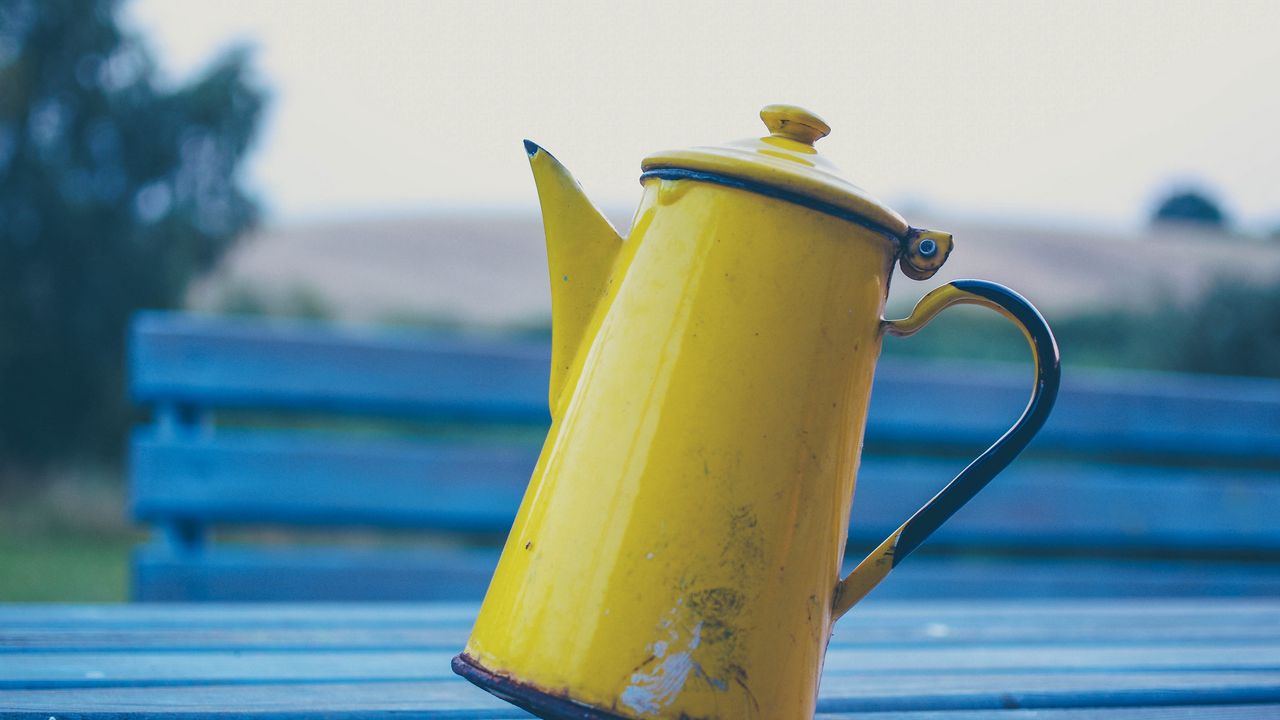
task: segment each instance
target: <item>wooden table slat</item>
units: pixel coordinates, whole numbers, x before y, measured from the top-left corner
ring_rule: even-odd
[[[308,717],[355,719],[397,717],[499,719],[529,717],[451,675],[447,662],[466,640],[475,605],[231,606],[0,606],[0,716],[105,720],[171,720],[254,715],[280,720]],[[964,720],[977,717],[1136,720],[1280,716],[1280,600],[1136,601],[1132,600],[969,604],[870,602],[840,624],[831,644],[820,694],[820,720],[843,720],[853,713],[877,712],[876,720]]]
[[[0,603],[0,628],[29,627],[115,627],[160,628],[168,626],[191,627],[238,627],[261,626],[276,628],[309,626],[334,627],[405,626],[470,626],[478,607],[475,603],[296,603],[230,603],[145,603],[106,605]],[[1280,620],[1280,603],[1272,599],[1173,599],[965,601],[957,602],[882,600],[873,595],[838,625],[909,623],[924,621],[995,620],[1009,624],[1040,623],[1053,618],[1083,618],[1093,622],[1186,622],[1208,626],[1253,618]]]
[[[37,653],[0,659],[0,689],[28,689],[233,683],[242,684],[281,683],[453,679],[449,664],[454,652],[293,652],[121,653]],[[1008,673],[1101,671],[1123,672],[1260,670],[1280,673],[1280,643],[1219,647],[1199,645],[1181,646],[1104,646],[1066,647],[1035,645],[1008,647],[973,646],[920,649],[844,649],[829,654],[823,677],[934,673]]]
[[[923,618],[910,622],[882,623],[873,618],[849,618],[835,630],[831,647],[899,647],[992,644],[1019,645],[1033,643],[1061,645],[1135,643],[1175,645],[1196,643],[1231,644],[1280,641],[1280,614],[1237,617],[1229,622],[1220,617],[1211,622],[1197,623],[1193,617],[1168,617],[1162,622],[1144,618],[1068,618],[1049,615],[1036,622],[1007,622],[995,617],[956,618],[940,614],[934,621]],[[274,628],[269,626],[183,629],[169,625],[157,629],[103,628],[80,629],[71,627],[8,630],[0,627],[0,655],[31,652],[65,652],[223,650],[257,651],[340,650],[390,651],[397,650],[457,650],[464,644],[470,630],[469,624],[372,627],[349,627],[337,621],[331,625]]]
[[[863,713],[820,713],[814,720],[1094,720],[1101,717],[1107,720],[1260,720],[1280,717],[1280,705],[1241,704],[1243,705],[1138,707],[1110,708],[1103,713],[1096,708],[1058,708],[1025,710],[1017,709],[993,711],[989,710],[969,711],[914,711],[877,713],[872,719]]]
[[[971,675],[891,675],[825,678],[819,700],[819,712],[876,712],[918,710],[963,710],[1024,708],[1085,707],[1096,708],[1146,706],[1280,703],[1280,680],[1275,672],[1233,671],[1206,673],[1034,673]],[[268,685],[229,685],[13,690],[0,694],[0,712],[37,711],[59,714],[66,709],[93,707],[98,713],[136,711],[149,707],[152,711],[244,713],[278,712],[383,711],[431,708],[451,712],[488,712],[502,707],[501,702],[460,681],[451,679],[434,681]]]

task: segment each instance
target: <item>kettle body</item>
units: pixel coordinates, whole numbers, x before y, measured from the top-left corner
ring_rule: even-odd
[[[899,235],[863,216],[783,191],[680,168],[653,168],[642,174],[643,198],[626,239],[612,234],[590,205],[562,194],[577,192],[555,160],[535,145],[529,149],[543,196],[552,264],[553,324],[565,319],[566,333],[553,339],[552,424],[468,644],[454,669],[491,692],[548,718],[810,718],[815,710],[823,657],[833,621],[895,565],[903,528],[844,582],[839,577],[874,371],[887,325],[881,318],[893,268],[925,241],[944,259],[950,236],[912,231]],[[557,267],[553,236],[566,231],[592,246],[569,250]],[[556,285],[576,282],[586,297],[556,298]],[[962,297],[955,295],[923,308],[918,323]]]

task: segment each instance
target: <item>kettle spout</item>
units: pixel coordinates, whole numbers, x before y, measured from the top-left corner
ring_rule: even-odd
[[[576,382],[576,359],[580,350],[590,344],[589,329],[598,304],[605,293],[616,258],[622,245],[622,238],[588,198],[566,168],[544,149],[529,140],[524,141],[540,199],[545,232],[552,293],[552,350],[549,401],[552,416],[557,418],[566,391]]]

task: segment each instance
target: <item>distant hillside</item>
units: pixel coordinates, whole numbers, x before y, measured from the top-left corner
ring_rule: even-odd
[[[207,309],[225,304],[228,297],[248,293],[270,305],[302,292],[318,298],[338,316],[357,320],[417,319],[488,325],[539,324],[549,318],[549,296],[541,221],[534,213],[455,213],[412,218],[304,225],[266,229],[245,240],[217,274],[192,293],[192,306]],[[1154,230],[1129,234],[1100,233],[914,218],[924,227],[948,230],[956,236],[956,249],[938,277],[920,284],[895,275],[890,305],[908,305],[930,288],[955,278],[978,277],[1009,284],[1049,312],[1154,303],[1171,296],[1186,297],[1218,275],[1280,279],[1280,243],[1182,229]],[[630,219],[624,214],[615,214],[618,225]]]

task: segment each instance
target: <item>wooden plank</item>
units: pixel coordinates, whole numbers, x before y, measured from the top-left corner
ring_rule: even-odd
[[[319,548],[250,549],[217,547],[196,555],[177,554],[164,547],[143,547],[135,553],[135,599],[150,601],[377,600],[398,601],[428,599],[474,600],[483,596],[497,553],[479,553],[462,563],[451,563],[447,553],[436,551],[384,551]],[[1048,596],[1080,598],[1250,596],[1268,598],[1280,593],[1280,568],[1246,563],[1061,559],[1047,561],[1017,558],[939,557],[921,554],[912,557],[872,594],[872,600],[941,598],[963,599],[1032,598]]]
[[[148,545],[134,551],[134,599],[149,601],[347,601],[479,600],[487,587],[499,553],[496,548],[461,553],[433,550],[319,547],[267,547],[214,546],[197,553],[178,552],[164,545]],[[872,594],[871,599],[990,599],[1005,598],[1270,597],[1280,595],[1280,566],[1247,562],[1008,557],[986,556],[932,556],[922,551],[908,559]],[[857,557],[846,563],[846,573]]]
[[[178,517],[205,522],[404,527],[503,533],[509,528],[538,455],[538,442],[494,439],[415,441],[381,438],[356,438],[311,432],[222,431],[209,438],[164,437],[143,431],[133,440],[131,504],[135,519],[156,522]],[[1280,506],[1280,485],[1272,471],[1149,467],[1024,459],[1017,462],[938,533],[932,543],[951,546],[994,545],[1015,547],[1140,550],[1174,548],[1195,552],[1214,550],[1280,554],[1280,526],[1269,509]],[[876,544],[963,467],[963,460],[869,455],[862,463],[850,534],[852,542]]]
[[[78,627],[155,626],[209,627],[270,625],[282,627],[392,625],[469,626],[481,606],[476,602],[341,603],[77,604],[0,603],[0,625],[73,624]],[[870,624],[908,625],[930,620],[984,624],[994,621],[1012,625],[1040,624],[1046,621],[1076,623],[1153,624],[1182,627],[1187,626],[1212,627],[1242,623],[1265,624],[1280,620],[1280,598],[1161,598],[1145,599],[1109,599],[1089,600],[1048,598],[970,602],[935,600],[863,602],[855,616]]]
[[[249,320],[181,314],[141,313],[132,329],[130,367],[134,397],[144,403],[175,402],[207,407],[274,408],[307,411],[372,413],[431,419],[443,417],[547,423],[545,399],[549,352],[546,340],[364,330],[329,324]],[[1123,455],[1161,455],[1175,458],[1206,457],[1238,463],[1243,458],[1275,468],[1280,460],[1280,380],[1075,369],[1064,376],[1057,408],[1032,448]],[[932,444],[964,448],[985,446],[1010,425],[1027,400],[1029,368],[1014,364],[915,361],[893,357],[880,364],[871,405],[867,443],[915,444],[926,435]]]
[[[1020,644],[1016,646],[994,646],[968,645],[957,647],[902,648],[880,647],[872,649],[837,645],[829,652],[823,671],[824,676],[930,673],[993,673],[1092,671],[1119,673],[1168,671],[1216,672],[1234,670],[1268,671],[1280,674],[1280,646],[1274,643],[1242,644],[1227,645],[1185,644],[1140,645],[1136,644],[1072,645]]]
[[[413,652],[409,651],[365,652],[286,651],[282,652],[47,653],[32,653],[7,663],[0,659],[0,690],[109,687],[162,687],[178,685],[316,683],[366,681],[373,682],[452,679],[450,661],[457,651]]]
[[[195,629],[245,628],[456,627],[469,628],[480,606],[475,602],[385,603],[296,603],[55,604],[0,603],[0,628],[105,629],[156,630],[170,628]],[[1220,627],[1280,625],[1280,606],[1274,598],[1254,599],[1231,598],[1183,599],[1174,598],[1085,600],[1039,599],[971,602],[879,600],[873,595],[837,627],[868,626],[917,629],[927,623],[1028,625],[1157,626],[1210,630]]]
[[[1267,470],[1235,470],[1188,467],[1161,467],[1025,458],[1018,460],[943,526],[925,547],[992,546],[1049,550],[1091,550],[1125,552],[1174,550],[1192,554],[1219,551],[1280,558],[1280,523],[1276,523],[1274,508],[1280,508],[1280,473]],[[966,461],[904,456],[892,457],[869,455],[860,468],[850,528],[850,541],[875,546],[964,467]]]
[[[1028,710],[1014,709],[968,711],[960,710],[889,712],[877,713],[873,720],[1129,720],[1251,720],[1280,717],[1280,705],[1268,704],[1243,704],[1237,705],[1151,707],[1095,708],[1051,708]],[[865,713],[819,713],[814,720],[869,720]]]
[[[1120,560],[1081,558],[1053,558],[981,556],[933,556],[921,553],[909,557],[872,593],[872,597],[886,600],[923,599],[984,600],[1002,598],[1109,598],[1231,596],[1275,597],[1280,594],[1280,566],[1270,563],[1146,559]]]
[[[443,548],[422,548],[264,547],[218,546],[194,552],[153,544],[135,550],[132,575],[134,600],[146,601],[280,601],[297,600],[356,601],[385,600],[475,600],[481,598],[487,588],[499,554],[497,548],[454,550]]]
[[[275,408],[311,412],[359,413],[427,419],[545,423],[548,419],[546,390],[549,374],[549,344],[545,341],[452,334],[376,331],[326,323],[250,320],[176,313],[141,313],[135,317],[131,330],[129,363],[132,396],[142,403],[183,403],[211,408]]]
[[[819,710],[823,712],[883,712],[890,711],[1078,707],[1099,708],[1134,706],[1280,702],[1280,675],[1270,670],[1192,673],[1168,672],[1095,673],[1091,672],[997,674],[949,674],[901,675],[897,674],[824,677],[819,693]]]
[[[135,434],[132,446],[131,510],[135,519],[154,522],[176,517],[215,523],[260,523],[296,525],[411,527],[505,534],[512,522],[538,455],[541,440],[519,443],[485,439],[412,441],[383,438],[354,438],[326,433],[223,431],[208,439],[168,438],[145,432]]]
[[[1280,705],[1260,704],[1178,707],[1150,707],[1042,709],[1030,710],[932,711],[876,713],[875,720],[1209,720],[1254,720],[1280,716]],[[273,720],[314,720],[321,717],[330,720],[388,720],[409,717],[437,720],[513,720],[533,717],[512,707],[481,710],[441,710],[419,709],[408,711],[393,709],[322,711],[284,711],[262,710],[261,714],[242,711],[239,715],[249,717],[269,717]],[[140,711],[115,711],[59,712],[56,717],[65,720],[144,720],[151,718],[194,720],[204,718],[223,720],[227,713],[217,710],[158,710],[153,712],[145,709]],[[866,720],[865,713],[822,713],[815,715],[815,720]],[[6,717],[48,720],[47,713],[34,711],[29,713],[6,714]]]
[[[0,689],[19,689],[284,683],[450,679],[452,651],[417,652],[405,651],[371,652],[296,651],[292,652],[200,652],[30,653],[0,668]],[[1124,672],[1266,670],[1280,673],[1280,642],[1218,646],[1201,644],[1140,646],[1136,645],[1074,646],[1026,644],[1015,647],[970,645],[961,647],[905,648],[857,648],[837,646],[827,656],[823,676],[932,673],[1005,673],[1087,671]]]
[[[1100,455],[1164,457],[1169,460],[1200,458],[1236,463],[1246,461],[1276,469],[1280,455],[1280,380],[1147,372],[1072,368],[1065,372],[1054,412],[1031,446],[1032,450]],[[1029,396],[1030,368],[1009,364],[950,361],[908,361],[892,357],[880,363],[872,396],[867,435],[867,443],[886,442],[916,444],[923,435],[932,443],[985,447],[1017,417]],[[930,433],[922,435],[912,427],[929,427]]]
[[[175,718],[270,714],[273,719],[310,717],[381,718],[408,713],[433,718],[515,718],[527,716],[449,675],[446,661],[463,641],[475,605],[282,606],[3,606],[0,613],[0,712],[17,717],[118,719]],[[1143,601],[1071,602],[1043,601],[989,603],[868,603],[837,625],[821,687],[819,720],[844,720],[873,711],[883,720],[954,720],[993,717],[1005,720],[1105,718],[1135,720],[1266,717],[1280,708],[1280,607],[1275,601]]]
[[[273,720],[285,718],[382,717],[411,712],[418,718],[525,718],[530,716],[458,679],[446,681],[392,682],[234,686],[206,686],[159,688],[141,687],[14,691],[0,692],[0,713],[32,712],[55,713],[58,718],[135,719],[142,717],[201,717],[221,713],[223,717],[253,713],[270,713]]]
[[[290,604],[274,606],[254,605],[144,605],[43,610],[22,623],[24,607],[0,607],[0,653],[192,651],[284,652],[291,651],[455,651],[466,642],[476,606],[448,605],[442,610],[435,605],[355,605],[350,608]],[[1250,647],[1280,642],[1280,606],[1275,601],[1205,600],[1010,601],[998,602],[906,602],[877,600],[873,595],[836,625],[830,648],[962,648],[976,645],[1013,648],[1039,645],[1176,647],[1204,644],[1220,647]]]
[[[1093,720],[1099,718],[1103,720],[1252,720],[1280,716],[1280,705],[1260,704],[1178,707],[1150,707],[1042,709],[1030,710],[930,711],[877,713],[874,720]],[[398,709],[280,712],[269,710],[251,714],[240,712],[241,717],[269,717],[273,720],[314,720],[321,717],[330,720],[388,720],[409,717],[437,720],[513,720],[533,717],[512,707],[481,710],[415,710],[408,712]],[[140,711],[115,711],[59,712],[56,717],[65,720],[144,720],[151,718],[194,720],[204,718],[224,720],[227,713],[216,710],[160,710],[153,712],[144,709]],[[866,720],[864,713],[823,713],[816,714],[815,720]],[[48,720],[47,713],[35,711],[28,713],[7,714],[6,717]]]
[[[819,711],[827,713],[1080,707],[1097,708],[1166,705],[1215,705],[1237,703],[1280,703],[1280,686],[1275,673],[1237,671],[1214,673],[1084,673],[992,675],[884,675],[830,678],[820,688]],[[229,685],[25,690],[6,691],[0,698],[0,712],[59,712],[68,708],[94,708],[96,718],[147,708],[153,717],[169,713],[248,713],[268,711],[279,714],[391,711],[435,712],[437,717],[468,717],[457,713],[511,712],[499,701],[460,680],[436,681],[269,685]]]

